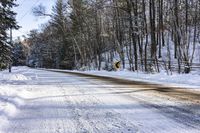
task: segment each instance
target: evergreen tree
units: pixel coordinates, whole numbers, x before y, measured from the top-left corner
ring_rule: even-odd
[[[25,53],[25,48],[22,43],[19,37],[18,39],[14,41],[12,51],[13,55],[12,58],[13,66],[25,65],[26,60]]]
[[[8,41],[7,30],[12,29],[17,29],[20,27],[17,25],[16,18],[15,20],[16,13],[12,11],[12,8],[18,5],[15,4],[15,0],[1,0],[0,3],[0,35],[0,69],[4,68],[2,67],[7,67],[8,65],[11,61],[11,51],[12,45],[11,47],[11,42],[8,43]]]

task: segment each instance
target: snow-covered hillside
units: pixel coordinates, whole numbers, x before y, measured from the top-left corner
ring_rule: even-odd
[[[175,56],[175,44],[169,31],[164,33],[165,37],[165,42],[168,42],[165,44],[166,45],[161,47],[161,56],[158,60],[158,65],[161,73],[172,74],[174,74],[178,73],[178,60]],[[114,68],[113,66],[117,61],[121,61],[121,71],[125,71],[130,70],[130,61],[129,56],[131,55],[128,55],[130,50],[129,47],[124,46],[123,51],[124,53],[125,69],[122,68],[122,60],[120,56],[120,52],[122,51],[113,51],[113,50],[106,52],[105,51],[102,55],[101,53],[102,59],[101,70],[112,70],[113,72]],[[200,74],[200,40],[195,43],[192,40],[194,37],[192,33],[190,37],[188,40],[190,41],[187,46],[188,47],[184,47],[184,52],[181,54],[187,54],[188,63],[191,65],[191,73],[196,74]],[[140,64],[141,60],[142,59],[144,63],[145,57],[144,58],[145,54],[143,50],[142,58],[141,58],[141,57],[138,52],[138,58],[139,70],[136,72],[140,71],[138,72],[144,71],[144,64],[142,65],[141,62]],[[95,64],[95,59],[90,65],[84,66],[79,70],[96,70],[98,69]],[[147,65],[151,64],[151,56],[149,52],[147,52]],[[181,62],[181,69],[182,69],[181,73],[184,73],[184,68],[189,67],[183,62]],[[150,73],[155,71],[155,70],[157,66],[149,66],[147,67],[152,67]],[[146,49],[150,50],[151,49],[151,45],[149,43]],[[170,60],[171,70],[169,70],[169,62]],[[145,47],[145,39],[143,42],[143,47]],[[157,50],[157,55],[159,55],[159,51]],[[113,54],[111,58],[111,51]],[[159,49],[159,46],[156,48]],[[131,60],[134,62],[134,59]],[[149,37],[149,41],[150,43],[150,39]],[[193,31],[194,30],[190,31],[193,32]]]

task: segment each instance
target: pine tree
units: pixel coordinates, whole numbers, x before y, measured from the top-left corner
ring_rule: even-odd
[[[0,35],[0,69],[7,67],[8,65],[11,61],[11,56],[10,58],[11,52],[11,47],[12,49],[11,42],[8,43],[7,29],[8,30],[12,28],[13,29],[17,29],[20,27],[17,25],[16,18],[15,20],[16,13],[12,11],[12,9],[15,5],[16,7],[15,0],[1,0],[0,3]]]
[[[53,7],[52,22],[51,22],[53,27],[55,27],[57,35],[59,35],[59,41],[60,45],[59,50],[57,57],[57,68],[62,68],[71,67],[71,64],[74,64],[70,61],[73,60],[70,58],[71,56],[69,51],[71,51],[68,39],[69,34],[68,27],[68,17],[67,19],[68,10],[67,12],[68,7],[67,3],[63,0],[57,0],[55,6]],[[68,62],[68,64],[65,63]]]

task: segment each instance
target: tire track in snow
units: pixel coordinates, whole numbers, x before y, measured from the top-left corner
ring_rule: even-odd
[[[127,93],[119,93],[118,94],[119,90],[115,90],[111,87],[105,87],[107,82],[103,82],[103,83],[99,80],[92,79],[90,80],[82,79],[90,83],[91,84],[98,86],[99,86],[98,88],[109,90],[114,94],[120,99],[120,97],[125,97],[122,99],[128,99],[132,101],[137,101],[145,110],[148,109],[153,111],[157,113],[159,113],[159,115],[163,115],[166,117],[172,119],[167,122],[175,123],[174,124],[165,125],[167,126],[164,128],[168,127],[169,128],[168,130],[172,128],[174,131],[175,129],[178,131],[179,129],[180,128],[182,132],[187,133],[191,132],[195,133],[200,131],[199,127],[199,123],[198,121],[199,117],[193,119],[194,115],[193,114],[189,114],[180,108],[175,106],[167,106],[157,103],[154,102],[155,98],[152,97],[152,95],[148,96],[149,93],[144,95],[139,95],[142,93],[136,93],[138,94],[131,95]],[[162,99],[157,98],[157,100],[162,103],[165,98],[166,102],[167,101],[164,96],[164,99],[163,98],[162,102],[160,100]],[[158,126],[158,131],[161,130],[162,127],[162,123],[161,126]],[[155,132],[156,129],[151,132]],[[129,107],[126,109],[130,108],[132,107]],[[113,83],[112,87],[114,85]],[[101,95],[101,93],[98,94]],[[169,125],[170,125],[172,126],[170,127]],[[175,128],[179,128],[177,129]],[[115,93],[116,92],[118,93]]]
[[[102,132],[104,132],[128,132],[133,132],[131,133],[137,132],[137,127],[129,122],[121,118],[120,114],[112,110],[108,110],[96,108],[94,108],[104,104],[96,97],[92,95],[83,95],[88,91],[87,87],[86,89],[81,86],[78,85],[74,85],[74,87],[70,89],[74,91],[68,92],[70,91],[69,89],[67,93],[72,94],[77,94],[80,96],[69,96],[65,98],[70,99],[74,104],[74,111],[76,118],[78,124],[81,130],[77,132],[94,132],[96,133],[101,132],[103,128],[105,131]],[[65,95],[67,95],[66,92],[66,90],[64,90]]]

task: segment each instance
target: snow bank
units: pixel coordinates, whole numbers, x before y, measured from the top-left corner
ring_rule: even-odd
[[[5,80],[10,81],[20,81],[29,80],[31,79],[27,77],[22,73],[27,71],[27,67],[13,67],[12,69],[12,73],[9,73],[8,70],[7,70],[0,72],[0,80],[4,80],[5,82]]]
[[[176,87],[180,87],[184,88],[197,90],[200,91],[200,75],[192,73],[190,74],[178,74],[168,75],[164,72],[153,74],[149,74],[142,72],[133,72],[125,70],[113,72],[103,71],[71,71],[67,70],[49,69],[63,72],[72,72],[95,75],[99,76],[114,77],[112,78],[124,79],[129,80],[146,82],[156,84],[160,84],[168,86]]]
[[[9,124],[7,123],[9,123],[7,118],[4,116],[0,116],[0,123],[1,121],[0,128],[0,133],[4,132],[2,131],[3,129],[2,128],[7,125]]]
[[[0,109],[0,133],[3,129],[1,128],[8,124],[8,121],[9,117],[15,116],[18,110],[18,107],[24,104],[24,100],[20,98],[18,94],[23,91],[20,90],[17,90],[13,88],[14,87],[8,84],[9,85],[2,84],[1,86],[1,83],[3,83],[7,81],[12,82],[10,83],[24,81],[30,80],[30,78],[26,76],[25,76],[23,72],[27,72],[27,67],[13,67],[12,72],[13,73],[9,73],[8,70],[2,71],[0,73]],[[18,92],[19,91],[21,92]]]
[[[16,86],[4,85],[1,86],[0,87],[0,133],[1,133],[2,127],[5,127],[8,123],[8,119],[11,117],[15,116],[17,114],[18,110],[19,107],[25,104],[25,103],[24,99],[20,98],[20,96],[18,95],[21,91],[16,89],[15,90]]]
[[[22,74],[14,74],[10,73],[12,74],[3,74],[2,76],[2,80],[9,80],[18,81],[29,80],[27,77]]]
[[[14,115],[16,112],[16,107],[13,105],[7,102],[7,99],[3,98],[3,95],[1,94],[2,92],[2,88],[0,88],[0,124],[1,122],[0,127],[0,133],[2,129],[2,127],[3,127],[8,124],[8,117],[13,116],[14,116]]]
[[[18,96],[17,97],[17,93],[19,93],[18,91],[13,89],[14,87],[15,89],[15,87],[7,85],[3,85],[5,86],[0,86],[0,112],[3,112],[3,114],[7,116],[11,116],[15,115],[18,105],[19,106],[24,104],[24,100],[22,99]],[[0,114],[1,116],[1,113]]]
[[[160,84],[164,84],[170,86],[189,88],[192,88],[199,89],[200,92],[200,75],[194,74],[178,74],[168,75],[164,72],[153,74],[148,74],[141,72],[120,71],[116,72],[98,71],[86,71],[82,73],[86,73],[96,75],[112,77],[126,79],[128,80],[141,81],[152,83]]]

